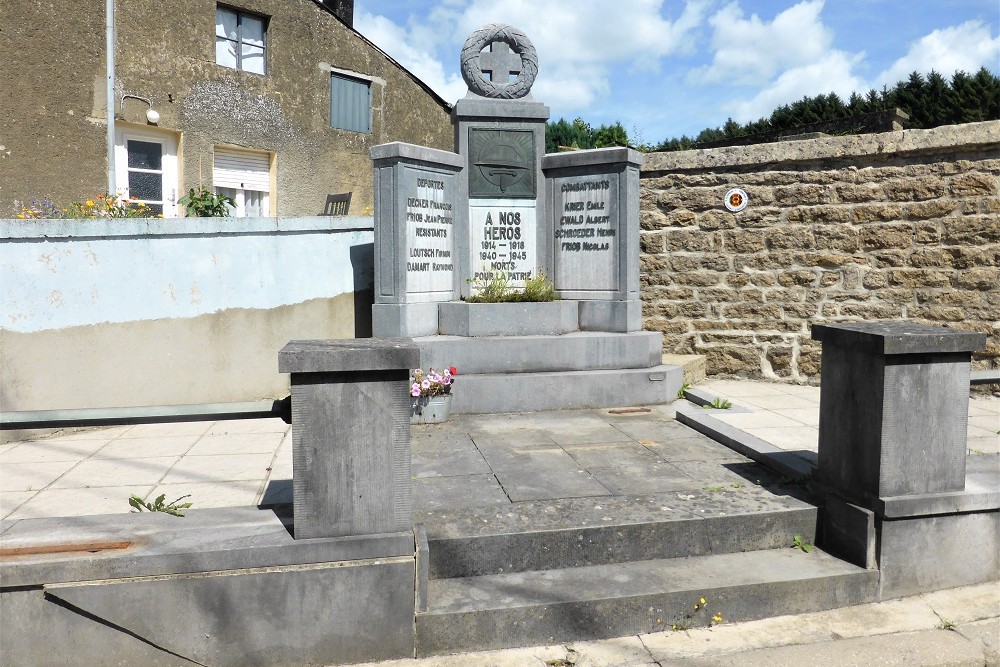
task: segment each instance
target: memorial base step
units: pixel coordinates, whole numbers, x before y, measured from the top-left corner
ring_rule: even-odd
[[[629,333],[592,332],[576,332],[560,335],[473,337],[439,335],[415,338],[414,342],[420,347],[423,367],[442,368],[456,366],[461,374],[485,374],[568,371],[633,368],[648,368],[662,364],[662,333],[644,331]]]
[[[430,610],[416,615],[417,655],[421,656],[608,638],[815,611],[870,602],[877,598],[878,572],[848,564],[814,548],[809,554],[795,548],[681,558],[672,558],[429,581]]]
[[[682,385],[682,369],[678,366],[659,365],[647,368],[625,368],[602,370],[522,373],[463,374],[461,368],[454,392],[453,414],[475,414],[521,412],[566,409],[601,408],[664,404],[675,400]]]

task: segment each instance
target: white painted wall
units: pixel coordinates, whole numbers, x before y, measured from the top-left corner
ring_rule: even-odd
[[[281,397],[287,389],[287,377],[277,373],[277,351],[291,338],[351,338],[370,316],[370,296],[373,283],[373,220],[369,217],[307,217],[303,218],[103,220],[0,220],[0,407],[1,411],[239,401]]]
[[[232,308],[268,309],[352,292],[356,289],[349,248],[373,243],[372,219],[360,217],[314,218],[115,220],[0,220],[0,328],[23,333],[93,324],[192,317]]]

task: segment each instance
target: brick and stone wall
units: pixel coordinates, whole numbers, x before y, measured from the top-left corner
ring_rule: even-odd
[[[706,354],[708,373],[800,381],[818,381],[820,346],[810,339],[810,325],[817,322],[899,319],[978,331],[988,334],[987,350],[974,356],[974,368],[1000,367],[1000,121],[937,128],[647,155],[641,176],[641,270],[645,328],[665,333],[665,352]],[[737,186],[749,193],[749,207],[733,214],[724,207],[724,193]]]

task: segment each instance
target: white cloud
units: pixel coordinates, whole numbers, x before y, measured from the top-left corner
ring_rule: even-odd
[[[408,30],[398,25],[385,17],[362,11],[355,14],[355,26],[358,31],[380,47],[440,95],[447,101],[452,102],[464,95],[467,87],[458,73],[447,73],[440,60],[436,58],[433,50],[426,47],[434,42],[426,40],[419,29]]]
[[[738,3],[732,2],[714,14],[708,21],[713,28],[712,44],[715,51],[712,63],[706,67],[693,70],[688,79],[691,84],[699,81],[728,83],[738,85],[762,85],[771,80],[775,75],[789,67],[815,64],[827,56],[833,39],[831,31],[822,23],[820,16],[825,0],[807,0],[798,3],[781,12],[770,22],[763,21],[756,13],[746,18]]]
[[[358,11],[355,21],[358,29],[428,84],[449,101],[454,101],[465,94],[466,88],[459,75],[445,74],[457,70],[460,47],[469,35],[484,24],[502,22],[524,29],[539,53],[539,74],[532,94],[556,109],[572,109],[582,113],[611,90],[610,69],[618,64],[641,70],[655,70],[661,58],[671,54],[689,52],[692,46],[691,32],[702,23],[712,0],[686,0],[683,11],[674,21],[663,17],[663,0],[619,0],[611,9],[604,3],[575,0],[549,0],[543,3],[532,0],[506,0],[500,8],[496,0],[467,0],[437,5],[428,15],[404,28],[381,16]]]
[[[739,100],[729,103],[724,107],[737,122],[747,122],[769,116],[771,112],[779,106],[796,101],[805,96],[812,96],[834,92],[846,101],[852,92],[867,90],[866,83],[853,73],[854,68],[862,61],[864,54],[851,54],[835,50],[813,63],[788,69],[749,100]]]
[[[891,86],[898,81],[907,79],[909,74],[915,71],[925,74],[933,69],[947,78],[959,69],[971,74],[983,66],[995,69],[1000,55],[1000,36],[991,37],[990,27],[980,21],[969,21],[959,25],[935,30],[911,44],[907,54],[897,60],[877,77],[872,87],[879,88],[884,84]]]

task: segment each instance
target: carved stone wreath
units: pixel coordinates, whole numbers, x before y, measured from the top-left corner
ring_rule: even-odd
[[[489,24],[477,30],[468,38],[462,50],[460,59],[462,76],[472,92],[487,98],[514,99],[524,97],[529,93],[538,71],[537,54],[534,46],[524,33],[516,28],[505,24]],[[501,42],[507,44],[513,52],[519,56],[521,61],[521,68],[515,81],[509,83],[505,74],[500,81],[491,81],[483,73],[480,63],[480,55],[484,48],[495,42]]]

